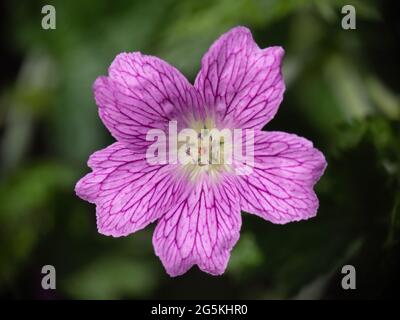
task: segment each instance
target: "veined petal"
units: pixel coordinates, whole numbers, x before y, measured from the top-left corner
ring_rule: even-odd
[[[239,238],[241,222],[237,191],[235,186],[227,177],[215,184],[205,180],[198,184],[187,198],[179,202],[166,214],[160,219],[153,235],[153,244],[156,253],[160,258],[168,274],[172,276],[177,276],[183,274],[196,264],[201,270],[214,275],[221,275],[226,268],[230,255],[230,251]]]
[[[135,52],[136,53],[122,53],[117,56],[110,67],[108,77],[100,77],[95,81],[93,90],[101,119],[111,133],[117,140],[132,143],[138,146],[149,145],[145,140],[148,129],[166,129],[170,120],[177,120],[188,114],[197,113],[202,105],[201,98],[194,88],[178,70],[160,59]]]
[[[236,27],[220,37],[203,57],[201,69],[195,81],[195,86],[202,95],[210,113],[215,113],[224,126],[234,126],[238,128],[261,128],[273,118],[282,100],[285,87],[281,72],[281,61],[285,51],[280,47],[271,47],[261,50],[254,41],[250,31],[244,27]]]
[[[282,224],[309,218],[315,216],[319,205],[318,199],[312,188],[322,175],[327,164],[323,154],[313,146],[311,142],[295,135],[282,132],[259,132],[255,134],[254,145],[254,165],[252,174],[237,177],[238,186],[241,202],[241,209],[245,211],[259,216],[274,223]]]
[[[75,187],[76,194],[83,199],[96,204],[97,222],[99,232],[106,235],[119,236],[124,236],[141,229],[157,219],[181,198],[186,187],[185,182],[175,177],[172,172],[174,166],[166,165],[149,165],[143,155],[132,151],[133,145],[117,142],[110,146],[93,154],[87,163],[94,170],[81,179]]]

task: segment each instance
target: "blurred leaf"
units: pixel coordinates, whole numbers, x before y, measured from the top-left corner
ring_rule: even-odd
[[[45,162],[28,167],[2,181],[0,185],[0,257],[2,262],[0,265],[0,282],[6,281],[10,281],[21,266],[23,262],[27,261],[40,235],[46,232],[52,222],[52,217],[48,212],[54,198],[56,192],[71,186],[71,182],[74,176],[68,168],[61,165],[49,162]]]
[[[263,0],[241,0],[233,1],[229,0],[205,1],[200,2],[191,0],[193,1],[181,1],[177,6],[174,18],[171,24],[163,33],[162,41],[160,45],[159,54],[168,61],[175,65],[185,74],[193,78],[200,66],[200,61],[202,56],[213,42],[223,33],[232,27],[239,25],[251,25],[255,29],[258,27],[264,27],[284,18],[286,16],[298,9],[312,3],[312,0],[305,0],[301,1],[295,0],[283,1],[271,0],[267,1]]]
[[[372,100],[376,105],[382,113],[390,119],[400,119],[400,101],[397,96],[393,93],[386,87],[384,85],[378,78],[371,76],[366,80],[367,88]]]
[[[347,249],[343,254],[343,256],[339,258],[337,262],[333,264],[332,269],[325,273],[316,277],[314,280],[302,287],[302,289],[295,295],[294,299],[300,300],[321,299],[323,296],[329,284],[330,280],[337,271],[351,259],[359,252],[363,242],[361,239],[357,239],[352,243],[351,243]]]
[[[4,125],[5,133],[1,140],[1,152],[3,164],[2,168],[3,173],[16,167],[21,162],[23,157],[26,153],[32,138],[33,132],[34,120],[49,112],[49,105],[53,97],[54,88],[57,82],[57,78],[54,71],[54,65],[49,56],[37,50],[33,50],[33,52],[27,56],[23,63],[14,87],[8,92],[3,95],[0,104],[4,111],[0,116],[0,124]]]
[[[336,153],[337,152],[353,148],[360,142],[367,130],[367,123],[363,121],[355,121],[351,124],[345,123],[337,127],[335,136],[336,142],[335,150],[332,151]]]
[[[400,193],[398,192],[395,198],[393,208],[392,208],[390,216],[389,229],[388,235],[386,241],[386,245],[389,246],[393,246],[399,243],[400,239]]]
[[[368,122],[369,136],[373,144],[376,149],[379,156],[380,164],[386,171],[390,175],[395,177],[399,177],[400,167],[400,149],[398,146],[398,142],[400,137],[398,130],[393,128],[393,124],[386,119],[379,117],[373,117]]]
[[[19,222],[27,215],[32,214],[32,210],[41,206],[49,203],[52,198],[53,194],[57,189],[70,187],[75,176],[69,168],[57,163],[47,162],[43,162],[19,171],[17,174],[4,181],[0,185],[0,207],[1,209],[0,222],[10,224],[14,222]]]
[[[115,299],[123,297],[127,298],[131,298],[139,296],[143,297],[151,292],[157,282],[157,279],[152,269],[142,261],[136,261],[127,257],[106,256],[96,261],[75,274],[66,282],[65,286],[67,291],[72,297],[80,299]]]
[[[371,113],[373,109],[366,93],[367,91],[359,74],[359,73],[351,62],[346,60],[344,57],[337,55],[333,55],[327,63],[325,67],[325,75],[330,85],[338,100],[341,110],[348,121],[365,118],[364,117]]]
[[[8,111],[4,120],[4,134],[1,140],[0,149],[2,164],[0,171],[0,176],[5,176],[16,167],[20,164],[29,147],[33,129],[33,118],[31,113],[25,112],[19,108],[13,108]],[[0,102],[0,106],[9,103],[9,99],[5,98]]]
[[[262,253],[258,247],[253,235],[249,233],[244,233],[246,234],[242,234],[238,243],[234,248],[229,262],[228,268],[228,272],[232,273],[234,276],[242,278],[242,276],[249,273],[254,268],[260,265],[263,259]]]

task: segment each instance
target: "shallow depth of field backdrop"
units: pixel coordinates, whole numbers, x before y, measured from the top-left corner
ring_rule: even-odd
[[[343,1],[317,0],[289,1],[267,0],[188,0],[104,1],[0,1],[1,44],[0,104],[0,296],[10,298],[111,298],[369,298],[393,296],[399,287],[400,193],[400,169],[399,22],[395,2],[355,0]],[[179,278],[170,279],[153,251],[151,240],[154,225],[126,238],[111,238],[96,233],[95,206],[76,198],[73,188],[77,180],[90,169],[85,164],[91,153],[112,143],[113,139],[99,119],[91,88],[96,77],[107,73],[108,66],[120,51],[137,51],[158,56],[176,66],[192,81],[199,69],[201,57],[216,38],[231,27],[240,24],[250,27],[259,46],[282,45],[286,51],[283,68],[287,91],[276,118],[263,129],[292,132],[308,138],[327,156],[328,167],[316,189],[321,202],[317,218],[280,227],[244,212],[241,238],[235,247],[226,273],[220,277],[213,277],[194,269]],[[57,273],[57,290],[41,290],[41,267],[46,264],[55,265]],[[341,288],[341,267],[346,264],[355,265],[357,273],[357,289],[345,291]],[[41,9],[44,4],[54,4],[57,14],[57,29],[46,31],[41,28]],[[341,7],[346,4],[354,4],[357,14],[357,30],[341,29]]]

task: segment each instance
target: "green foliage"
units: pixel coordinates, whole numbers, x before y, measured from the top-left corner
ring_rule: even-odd
[[[45,237],[49,230],[53,227],[54,219],[54,209],[57,193],[62,190],[66,190],[71,187],[75,177],[69,168],[57,163],[43,161],[41,162],[21,169],[11,176],[2,181],[0,185],[0,223],[2,231],[0,237],[0,255],[2,263],[0,265],[0,284],[7,282],[18,272],[31,256],[33,250],[40,240],[41,237]]]
[[[263,261],[263,254],[256,242],[253,235],[248,233],[242,232],[241,237],[233,252],[229,263],[229,267],[228,271],[238,278],[243,280],[243,276],[250,274],[255,268],[260,266]]]
[[[72,279],[66,279],[65,284],[68,292],[76,298],[85,299],[114,299],[128,297],[143,297],[149,294],[156,284],[157,280],[155,273],[147,264],[124,257],[120,257],[113,255],[96,260],[90,265],[74,274]]]

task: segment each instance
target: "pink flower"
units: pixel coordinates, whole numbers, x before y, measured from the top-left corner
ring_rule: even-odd
[[[282,100],[285,87],[281,73],[281,61],[285,51],[280,47],[259,48],[246,27],[236,27],[220,37],[203,57],[200,71],[193,85],[176,69],[160,59],[136,52],[119,54],[110,67],[108,77],[99,77],[94,83],[94,93],[100,117],[117,142],[91,155],[87,164],[93,170],[78,182],[75,189],[78,196],[85,200],[96,204],[97,224],[100,233],[116,237],[129,235],[157,221],[153,241],[156,255],[160,258],[168,274],[172,276],[182,275],[194,265],[213,275],[220,275],[225,271],[231,251],[238,239],[241,226],[241,210],[257,215],[273,223],[282,224],[315,216],[318,208],[318,200],[312,188],[325,170],[326,162],[322,153],[313,147],[310,141],[290,133],[261,131],[262,127],[274,117]],[[251,174],[239,175],[223,166],[211,164],[204,167],[194,164],[188,168],[179,163],[149,164],[146,158],[146,151],[152,142],[147,140],[146,136],[150,129],[160,129],[167,132],[169,123],[175,119],[179,128],[189,127],[193,121],[203,127],[254,129],[254,161]]]

